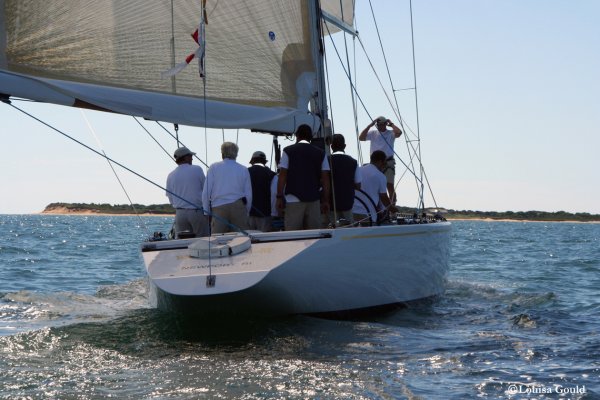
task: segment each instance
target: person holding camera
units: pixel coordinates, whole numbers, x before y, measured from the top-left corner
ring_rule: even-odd
[[[394,140],[402,135],[402,130],[387,118],[383,116],[380,116],[374,120],[359,134],[359,141],[370,141],[370,155],[378,150],[383,151],[386,156],[386,164],[383,172],[386,177],[388,194],[392,204],[396,204],[396,195],[394,187],[395,177]]]

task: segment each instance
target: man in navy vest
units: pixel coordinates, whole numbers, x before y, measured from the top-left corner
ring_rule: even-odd
[[[345,220],[341,225],[353,224],[353,214],[352,210],[354,202],[355,189],[360,189],[361,185],[361,176],[357,161],[353,158],[344,152],[346,146],[344,136],[340,134],[334,134],[332,137],[330,162],[332,185],[331,209],[335,211],[329,212],[329,224],[336,226],[338,221]]]
[[[312,130],[308,125],[302,124],[296,131],[296,144],[284,148],[279,167],[280,171],[277,189],[277,208],[283,212],[284,206],[284,194],[286,199],[284,221],[285,230],[318,229],[321,224],[320,212],[327,213],[329,209],[329,194],[330,190],[329,165],[325,151],[310,144],[312,137]],[[322,185],[323,190],[319,191]]]
[[[250,211],[249,223],[250,229],[268,232],[272,230],[271,205],[271,182],[276,174],[266,166],[267,161],[265,153],[261,151],[254,152],[250,161],[251,167],[248,168],[252,187],[252,207]]]

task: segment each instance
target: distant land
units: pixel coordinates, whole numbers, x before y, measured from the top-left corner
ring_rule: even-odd
[[[76,215],[80,214],[95,215],[130,215],[134,214],[147,215],[173,215],[176,211],[168,204],[153,204],[149,205],[133,204],[112,205],[106,203],[102,204],[88,203],[51,203],[44,209],[43,214],[69,214]],[[532,211],[519,212],[507,211],[500,212],[490,211],[454,210],[448,209],[444,216],[448,219],[473,219],[502,220],[529,221],[553,221],[576,222],[600,222],[600,214],[580,213],[571,213],[563,211],[554,212]],[[400,207],[400,213],[412,214],[414,209],[406,207]]]
[[[113,205],[105,203],[101,204],[91,203],[51,203],[45,207],[41,214],[71,214],[75,215],[80,214],[102,215],[106,214],[111,215],[129,215],[133,214],[150,215],[174,215],[176,210],[169,204],[154,204],[150,205],[132,204]]]

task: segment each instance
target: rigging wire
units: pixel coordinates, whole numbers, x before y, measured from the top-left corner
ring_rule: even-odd
[[[413,90],[415,98],[416,131],[413,131],[408,125],[404,126],[403,121],[399,120],[406,133],[407,129],[417,137],[416,141],[417,143],[416,150],[411,141],[407,140],[407,149],[411,150],[416,154],[420,169],[420,178],[417,185],[421,184],[418,190],[420,194],[420,204],[419,208],[424,209],[424,182],[426,182],[434,204],[437,204],[422,161],[420,130],[419,103],[418,98],[418,89],[416,71],[416,58],[414,38],[414,26],[413,15],[412,0],[409,0],[410,27],[411,35],[411,43],[413,70],[413,87],[404,90]],[[394,95],[397,107],[398,107],[396,94],[397,90],[393,88],[393,83],[391,79],[390,72],[388,64],[380,35],[371,0],[369,0],[370,6],[381,47],[386,67]],[[410,148],[408,147],[410,141]]]
[[[45,126],[67,138],[83,147],[99,156],[120,167],[163,191],[172,195],[192,206],[196,209],[205,212],[213,218],[219,219],[232,228],[247,236],[249,236],[248,232],[220,217],[212,214],[207,210],[200,206],[184,198],[153,181],[119,162],[78,140],[46,122],[36,117],[30,113],[20,108],[9,102],[2,101],[22,113],[35,120]]]
[[[337,216],[336,195],[331,195],[332,202],[333,218],[333,228],[337,226],[336,222],[338,218]],[[352,82],[352,79],[348,52],[347,39],[346,41],[347,36],[346,32],[343,32],[344,42],[345,46],[349,77],[349,81]],[[329,93],[333,93],[330,88],[329,69],[327,61],[326,52],[324,51],[325,66],[327,85],[327,89]],[[332,126],[332,132],[335,132],[334,127],[333,107],[332,96],[329,96],[331,122]],[[332,162],[330,162],[331,186],[331,192],[334,193],[335,189],[333,176],[334,172],[334,167]],[[344,20],[344,8],[342,0],[340,0],[340,11],[342,20]],[[353,106],[353,110],[356,108],[354,95],[351,86],[350,91]],[[358,130],[356,112],[354,114],[354,118],[357,132]],[[323,20],[323,22],[327,25],[327,21]],[[327,27],[328,33],[330,29]],[[333,157],[331,157],[331,161],[333,161]]]
[[[425,209],[424,202],[424,192],[423,181],[424,169],[422,161],[421,152],[420,129],[419,120],[418,93],[416,71],[416,60],[414,40],[414,30],[413,17],[412,0],[409,0],[410,16],[411,38],[412,55],[413,67],[413,76],[414,88],[415,100],[416,122],[417,137],[418,141],[417,144],[419,164],[420,164],[421,184],[421,210]]]
[[[167,155],[170,159],[174,159],[173,158],[171,155],[158,141],[139,121],[135,116],[132,116],[132,117],[139,125],[154,141]]]
[[[357,142],[358,154],[361,166],[363,162],[362,147],[358,138],[360,133],[360,128],[358,124],[358,106],[356,100],[356,94],[352,91],[351,91],[353,98],[353,111],[355,126],[355,133]],[[353,37],[353,64],[355,73],[354,77],[355,81],[355,85],[357,84],[358,74],[357,66],[356,61],[357,63],[356,52],[356,39],[357,38]]]
[[[175,135],[174,135],[158,121],[155,121],[158,125],[174,139],[176,139]],[[194,158],[203,164],[204,166],[208,168],[208,164],[201,159],[196,155],[194,155]],[[185,144],[181,143],[181,145],[185,146]],[[172,158],[170,154],[169,153],[169,157]]]
[[[374,25],[377,35],[380,47],[390,84],[395,104],[395,109],[391,102],[388,96],[388,99],[391,106],[398,116],[400,125],[403,131],[406,131],[400,112],[396,93],[390,71],[389,65],[375,14],[371,0],[369,0],[369,4]],[[411,142],[408,139],[408,135],[405,134],[405,141],[408,154],[411,154],[411,146],[413,152],[418,153],[419,166],[419,170],[422,171],[422,164],[420,156],[420,136],[418,133],[418,119],[417,122],[417,149],[415,149]],[[420,180],[414,180],[419,194],[420,203],[423,203],[423,191],[422,172],[420,175]],[[416,176],[416,170],[413,160],[414,160],[413,156],[410,159],[411,170],[415,171],[415,178]],[[416,68],[414,56],[414,40],[413,43],[413,74]],[[415,90],[415,103],[419,102],[418,101]],[[412,32],[412,19],[411,21],[411,34]],[[416,78],[414,84],[416,91]]]
[[[329,210],[333,212],[333,226],[335,229],[336,225],[337,217],[336,197],[337,196],[333,195],[335,189],[333,177],[334,169],[332,164],[333,158],[330,158],[329,166],[330,168],[330,188],[332,203]],[[329,70],[327,61],[326,52],[323,50],[324,67],[325,71],[325,77],[327,85],[327,89],[330,94],[331,92],[330,87]],[[328,96],[330,113],[329,114],[331,121],[331,125],[332,133],[335,132],[334,127],[333,107],[332,100],[332,95]],[[323,134],[324,140],[324,147],[325,155],[329,154],[328,149],[327,138]],[[329,138],[332,139],[331,135]]]
[[[95,139],[104,156],[104,157],[112,171],[120,186],[128,200],[136,215],[140,223],[140,225],[144,227],[148,236],[150,235],[150,231],[145,223],[141,217],[139,213],[121,180],[112,164],[109,160],[97,135],[85,113],[83,109],[80,109],[82,116],[86,123],[92,135]]]
[[[206,125],[207,125],[207,107],[206,100],[207,100],[206,91],[207,67],[205,31],[203,28],[204,33],[200,39],[202,43],[202,50],[204,54],[203,61],[202,59],[204,72],[201,76],[202,80],[203,98],[203,114],[205,123],[204,129],[205,151],[205,159],[208,160],[208,134]],[[216,278],[212,273],[211,241],[209,239],[208,246],[208,261],[209,273],[206,279],[206,287],[214,287]],[[201,1],[201,23],[207,23],[207,19],[206,0]],[[204,206],[208,206],[212,216],[212,203],[209,195],[208,200],[209,204]],[[209,236],[212,236],[212,222],[209,222]],[[208,191],[208,170],[207,168],[206,179],[206,185]]]
[[[324,63],[325,77],[327,89],[328,93],[331,93],[329,74],[329,69],[327,63],[327,57],[325,52],[323,52]],[[329,104],[329,115],[331,123],[331,133],[335,132],[334,126],[334,122],[333,105],[331,96],[332,95],[328,96],[327,97]],[[322,136],[325,137],[325,135]]]
[[[413,90],[415,93],[415,104],[417,119],[417,125],[416,132],[405,122],[407,121],[399,120],[404,129],[405,134],[412,132],[416,137],[417,146],[415,147],[413,143],[415,141],[408,139],[408,134],[405,138],[407,145],[407,149],[410,155],[411,152],[417,155],[417,159],[419,163],[419,177],[416,181],[419,198],[421,204],[418,208],[424,208],[424,193],[425,193],[423,184],[426,180],[430,195],[434,198],[433,192],[429,183],[422,160],[420,137],[420,128],[419,124],[420,120],[418,113],[418,101],[416,73],[416,61],[414,41],[414,30],[412,6],[412,0],[410,4],[411,32],[411,40],[413,64],[413,73],[414,87],[406,90]],[[359,41],[368,60],[370,61],[370,59],[363,44],[359,36]],[[396,92],[399,90],[394,90],[394,99],[396,99]],[[392,104],[388,96],[388,100],[392,106]],[[374,17],[375,24],[377,24],[376,20]],[[416,171],[414,174],[416,179]],[[416,170],[413,165],[413,170]],[[371,66],[374,71],[372,63]],[[411,159],[411,166],[412,162],[412,156]]]
[[[360,42],[364,53],[371,65],[371,67],[379,82],[381,87],[385,94],[392,109],[397,113],[396,117],[398,118],[402,128],[405,133],[409,131],[418,137],[418,134],[409,126],[405,120],[401,118],[397,101],[396,92],[403,90],[410,90],[414,91],[416,87],[400,89],[394,89],[393,81],[391,77],[386,55],[380,35],[376,17],[370,0],[369,1],[373,20],[379,40],[380,46],[385,63],[387,72],[394,97],[395,108],[385,90],[382,82],[377,73],[363,44],[359,36],[359,42]],[[415,72],[416,68],[414,57],[413,58],[413,72]],[[411,33],[412,31],[412,19],[411,21]],[[414,49],[414,40],[413,42],[413,51]],[[411,12],[412,14],[412,7]]]
[[[352,98],[353,108],[353,112],[355,127],[355,131],[357,146],[357,152],[359,163],[359,165],[363,165],[364,159],[363,161],[362,147],[359,140],[360,128],[358,122],[358,111],[357,96],[351,85],[350,90]],[[354,84],[356,88],[358,77],[358,73],[356,51],[356,36],[352,36],[352,41],[353,66],[354,72]],[[356,18],[356,14],[353,12],[353,20],[354,26],[358,33],[358,22]],[[356,4],[355,0],[352,0],[352,10],[356,10]]]
[[[331,37],[331,32],[329,31],[328,24],[324,23],[325,27],[326,27],[330,37],[331,42],[342,67],[347,78],[348,77],[348,73],[344,65],[336,45]],[[356,90],[356,88],[350,80],[350,83],[355,93],[367,115],[371,120],[372,118],[364,102],[361,97]],[[409,170],[414,177],[418,180],[420,178],[416,174],[399,156],[393,148],[392,149],[394,152],[395,157]],[[372,68],[374,68],[370,60],[369,58],[369,62]],[[358,41],[360,42],[362,46],[362,42]],[[375,71],[373,72],[377,75]],[[381,81],[379,80],[379,81],[381,85]],[[364,51],[364,45],[363,48]]]
[[[394,151],[395,156],[399,159],[416,180],[417,190],[419,194],[419,201],[424,208],[424,188],[423,183],[426,182],[431,196],[435,204],[434,195],[423,164],[421,160],[420,137],[418,124],[416,134],[410,127],[399,115],[398,106],[394,107],[392,102],[379,77],[359,35],[358,37],[359,43],[389,103],[399,120],[405,134],[405,138],[409,155],[412,154],[409,161],[412,166],[411,168],[400,158],[398,154]],[[369,117],[371,117],[362,99],[358,93],[356,86],[356,81],[352,81],[349,73],[343,65],[342,59],[329,31],[326,21],[325,26],[328,31],[332,44],[344,71],[349,80],[352,91]],[[413,72],[415,83],[415,87],[409,90],[416,90],[416,61],[414,55],[414,31],[412,21],[412,2],[411,5],[411,33],[413,36],[412,44],[413,48]],[[413,132],[417,138],[415,141],[419,144],[415,147],[413,141],[408,138],[408,132]],[[420,167],[420,172],[418,177],[414,166],[415,155]],[[359,158],[362,162],[362,155],[360,145],[358,146]],[[396,104],[397,100],[395,94],[398,90],[393,89],[393,82],[392,87]],[[354,37],[354,47],[356,47],[356,37]],[[356,63],[356,50],[354,50],[354,57]],[[418,97],[415,95],[415,102],[418,103]],[[354,112],[355,116],[358,114],[356,110]],[[399,182],[395,185],[398,186]],[[355,66],[355,72],[357,71]]]
[[[403,121],[400,115],[400,110],[396,93],[390,71],[388,60],[384,48],[377,21],[371,0],[369,0],[369,3],[374,24],[387,73],[389,79],[392,92],[399,120],[400,125],[404,131],[405,130]],[[419,181],[416,181],[417,191],[419,194],[420,202],[423,203],[423,193],[422,172],[420,175],[420,187],[419,185]],[[419,162],[420,170],[422,170],[422,164],[420,156],[420,136],[418,133],[418,118],[417,121],[417,150],[413,149],[413,153],[419,151]],[[408,135],[405,135],[405,141],[409,155],[411,152],[410,148],[411,146],[408,140]],[[413,72],[415,72],[414,47],[414,41],[413,44]],[[413,157],[411,157],[411,168],[415,171],[417,171],[413,162]],[[417,102],[416,91],[415,92],[415,104]],[[416,88],[416,79],[414,84]],[[411,25],[411,33],[412,31],[412,23]]]
[[[170,41],[171,47],[171,67],[175,66],[175,33],[174,10],[174,0],[171,0],[170,4],[171,20],[171,37]],[[172,92],[175,93],[177,92],[176,87],[176,75],[171,76],[171,80]]]
[[[382,82],[380,77],[375,68],[372,62],[360,37],[358,37],[358,41],[368,61],[372,71],[374,74],[385,96],[393,111],[396,118],[403,123],[401,120],[401,117],[398,112],[395,108],[393,103],[389,95]]]
[[[438,206],[432,189],[428,178],[426,173],[424,169],[423,168],[424,181],[426,182],[435,207],[437,208]]]
[[[329,31],[329,27],[327,22],[325,21],[324,26],[325,24],[326,30],[327,28],[328,35],[338,58],[346,76],[346,77],[350,77],[348,72],[345,68],[343,64],[343,62],[336,45],[332,38],[331,32]],[[349,79],[349,82],[355,94],[364,110],[367,114],[370,119],[372,117],[371,116],[366,106],[361,97],[358,93],[351,79]]]
[[[8,105],[44,125],[54,131],[82,146],[94,153],[133,174],[149,183],[158,188],[175,196],[198,209],[203,210],[203,208],[172,192],[168,190],[164,187],[149,179],[137,172],[127,167],[121,163],[105,155],[91,147],[64,132],[45,122],[26,111],[14,105],[9,103]]]
[[[358,154],[360,162],[362,165],[362,153],[360,143],[358,139],[359,135],[359,131],[357,110],[356,99],[355,94],[352,89],[352,85],[350,85],[350,92],[352,103],[353,114],[355,126],[355,132],[357,143]],[[351,71],[347,39],[347,34],[344,30],[343,34],[346,59],[348,74],[349,81],[353,82]],[[345,20],[343,2],[340,0],[341,17],[343,21]],[[354,57],[354,71],[356,75],[356,57]],[[353,43],[355,43],[355,39],[353,37]],[[353,83],[356,83],[355,79]]]
[[[372,17],[373,15],[374,24],[378,39],[382,53],[387,73],[392,91],[394,94],[395,105],[396,105],[395,111],[397,111],[397,115],[400,124],[404,131],[403,120],[400,114],[400,110],[395,93],[393,82],[391,75],[389,66],[380,33],[371,0],[369,0],[369,4],[371,11]]]

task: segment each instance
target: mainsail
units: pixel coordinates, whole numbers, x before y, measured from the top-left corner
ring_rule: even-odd
[[[86,106],[151,119],[183,124],[219,128],[244,128],[272,132],[293,132],[299,124],[306,123],[318,128],[319,120],[307,108],[318,90],[315,82],[316,66],[311,15],[309,11],[309,0],[205,0],[206,13],[205,36],[205,80],[199,77],[198,65],[191,65],[174,76],[165,78],[160,76],[198,48],[191,36],[197,29],[201,18],[202,0],[43,0],[0,0],[0,94],[71,106]],[[353,0],[321,0],[322,10],[351,26],[353,18]]]

